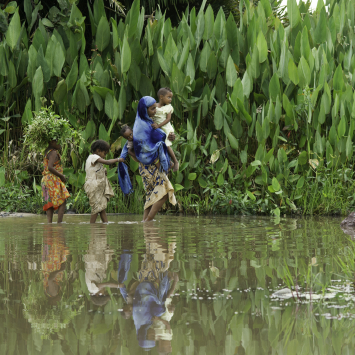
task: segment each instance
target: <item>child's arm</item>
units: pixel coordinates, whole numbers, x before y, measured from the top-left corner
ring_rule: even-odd
[[[122,158],[118,158],[107,160],[100,158],[96,160],[95,163],[92,163],[93,167],[94,165],[95,167],[96,163],[101,163],[106,165],[110,165],[118,162],[122,162],[125,160]]]
[[[129,148],[128,151],[128,153],[134,161],[139,162],[138,159],[137,159],[133,148]]]
[[[54,150],[48,154],[48,170],[54,175],[58,176],[62,181],[64,184],[66,181],[66,180],[65,176],[57,171],[54,167],[54,163],[58,161],[59,159],[57,152]]]
[[[172,114],[170,112],[168,115],[167,113],[167,117],[166,120],[162,122],[162,123],[158,125],[157,123],[153,123],[152,126],[155,129],[160,128],[170,122]]]

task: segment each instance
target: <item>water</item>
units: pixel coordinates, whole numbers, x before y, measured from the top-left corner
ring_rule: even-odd
[[[150,349],[150,354],[256,354],[354,354],[355,330],[354,290],[352,283],[340,269],[336,261],[350,243],[346,235],[340,230],[338,218],[310,219],[282,219],[278,221],[269,218],[253,217],[226,218],[159,216],[152,226],[140,224],[141,216],[113,216],[109,225],[88,225],[88,217],[66,216],[64,225],[45,225],[45,217],[27,218],[7,218],[0,221],[0,354],[144,354]]]

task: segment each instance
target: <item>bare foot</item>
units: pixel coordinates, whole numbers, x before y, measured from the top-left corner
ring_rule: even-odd
[[[178,161],[175,161],[174,164],[173,172],[177,172],[179,169],[179,165]]]

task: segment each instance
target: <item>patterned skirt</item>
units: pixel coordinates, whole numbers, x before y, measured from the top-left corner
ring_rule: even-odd
[[[43,201],[44,204],[43,209],[45,211],[52,207],[56,210],[64,203],[66,199],[70,197],[70,195],[65,185],[58,176],[56,176],[53,174],[48,174],[43,177],[41,183],[42,187]]]
[[[174,189],[167,176],[164,172],[160,172],[155,164],[147,165],[143,165],[141,162],[139,165],[139,172],[142,178],[144,186],[146,193],[146,203],[145,201],[144,209],[148,208],[168,194],[169,198],[169,202],[174,205],[176,204],[176,201],[174,193]]]

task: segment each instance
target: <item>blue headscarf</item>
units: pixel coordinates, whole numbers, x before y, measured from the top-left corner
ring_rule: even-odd
[[[165,171],[167,174],[170,164],[170,160],[165,143],[166,135],[164,131],[160,129],[155,129],[151,126],[154,122],[148,115],[147,108],[155,104],[156,103],[155,99],[149,96],[144,96],[139,102],[135,123],[133,129],[133,136],[134,150],[137,158],[142,164],[147,165],[154,163],[156,159],[159,159],[161,167],[161,171]]]
[[[153,164],[158,158],[160,162],[160,170],[167,173],[170,165],[170,158],[165,143],[166,135],[164,131],[160,129],[155,129],[151,126],[154,122],[148,115],[147,108],[148,108],[156,103],[155,99],[149,96],[145,96],[139,101],[135,123],[133,127],[133,137],[134,151],[137,158],[142,164],[147,165]],[[133,192],[132,186],[128,172],[127,166],[123,163],[119,163],[117,173],[118,171],[119,183],[122,190],[126,195]],[[128,153],[127,142],[122,150],[120,157],[126,159]]]
[[[120,186],[124,194],[127,195],[133,192],[133,189],[129,174],[127,165],[123,162],[119,162],[117,172]],[[123,148],[121,153],[120,158],[126,159],[128,152],[127,141]]]

